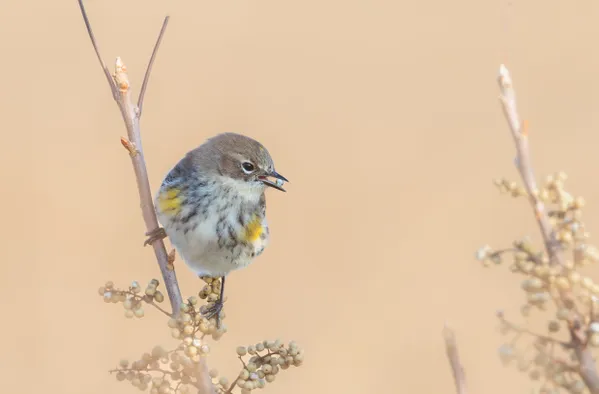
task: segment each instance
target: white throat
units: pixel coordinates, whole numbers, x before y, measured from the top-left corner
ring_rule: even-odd
[[[248,202],[258,203],[265,189],[265,185],[261,183],[255,182],[248,182],[241,180],[234,179],[229,177],[221,177],[221,182],[222,184],[230,187],[237,192],[239,196]]]

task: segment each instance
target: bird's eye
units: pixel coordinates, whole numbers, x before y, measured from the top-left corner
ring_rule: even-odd
[[[242,168],[245,173],[248,174],[252,173],[255,169],[254,165],[250,162],[243,162],[242,164]]]

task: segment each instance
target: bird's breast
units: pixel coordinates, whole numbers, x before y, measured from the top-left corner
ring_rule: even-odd
[[[232,186],[222,185],[212,180],[194,178],[193,182],[172,179],[163,183],[155,200],[157,215],[172,243],[186,263],[196,271],[213,274],[225,272],[245,266],[262,253],[269,241],[269,230],[266,218],[264,196],[249,199],[243,193],[239,193]]]
[[[240,237],[243,242],[255,243],[266,236],[268,231],[268,227],[265,219],[257,215],[253,215],[253,217],[244,225],[240,234]]]

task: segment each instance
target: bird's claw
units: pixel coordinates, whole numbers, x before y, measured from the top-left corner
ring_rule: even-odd
[[[220,328],[221,322],[221,312],[223,309],[223,303],[220,299],[209,306],[207,305],[202,307],[201,313],[203,317],[209,320],[214,317],[216,317],[216,324],[217,328]]]
[[[163,227],[159,227],[151,231],[146,232],[145,235],[149,237],[144,241],[144,246],[150,245],[155,241],[163,239],[167,237],[167,235]]]

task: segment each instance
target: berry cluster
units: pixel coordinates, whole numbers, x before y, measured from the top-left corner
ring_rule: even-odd
[[[153,349],[151,353],[144,353],[141,358],[129,364],[128,360],[121,360],[118,368],[109,372],[115,373],[118,381],[128,381],[135,387],[142,391],[149,389],[151,394],[185,394],[191,392],[192,387],[197,387],[198,383],[198,370],[196,364],[188,357],[182,353],[181,347],[172,351],[167,351],[158,346]]]
[[[143,307],[143,303],[149,304],[158,307],[155,303],[160,303],[164,301],[164,296],[157,288],[159,284],[158,280],[152,279],[147,286],[144,294],[141,294],[141,287],[137,281],[133,281],[127,290],[116,289],[112,281],[106,282],[104,286],[98,289],[98,294],[103,297],[105,302],[110,303],[117,303],[122,302],[125,312],[125,317],[130,318],[136,317],[141,319],[145,313]]]
[[[218,328],[216,324],[216,318],[206,319],[201,312],[197,297],[191,297],[180,306],[180,312],[176,318],[172,318],[168,321],[168,325],[171,330],[171,336],[182,341],[182,345],[187,355],[197,362],[200,360],[200,356],[208,354],[210,350],[209,346],[201,341],[205,336],[210,335],[213,340],[219,340],[227,331],[227,327],[222,324]],[[225,318],[225,314],[221,311],[221,320]]]
[[[266,384],[274,382],[280,370],[285,370],[292,366],[298,366],[302,365],[304,356],[303,351],[296,343],[292,341],[286,346],[279,340],[271,341],[266,340],[253,345],[237,347],[237,355],[243,364],[243,368],[233,384],[240,388],[242,394],[247,394],[256,389],[264,388]],[[225,387],[223,385],[220,392],[227,392]],[[245,356],[247,360],[243,360]]]
[[[561,392],[582,393],[587,389],[580,374],[580,363],[575,349],[588,345],[599,347],[599,285],[580,272],[580,268],[599,261],[599,251],[588,243],[589,235],[582,220],[582,210],[585,204],[583,197],[574,197],[565,190],[566,173],[561,172],[548,177],[541,190],[529,192],[515,183],[503,179],[494,181],[500,191],[515,197],[527,197],[536,209],[540,205],[545,212],[550,232],[544,235],[545,248],[537,248],[529,238],[516,240],[510,248],[494,249],[486,245],[477,251],[476,256],[485,266],[502,263],[507,260],[511,261],[510,270],[516,274],[525,276],[520,285],[525,294],[525,302],[521,309],[521,315],[527,319],[535,309],[552,314],[546,321],[546,333],[538,333],[508,321],[502,312],[498,313],[501,333],[512,338],[498,349],[503,364],[515,364],[520,371],[526,373],[534,381],[541,381],[540,394],[552,394]],[[570,341],[566,342],[555,336],[564,327],[570,332]],[[543,218],[537,211],[537,220],[542,222]],[[560,261],[554,261],[559,254]]]
[[[217,316],[207,319],[204,315],[204,309],[218,301],[222,284],[219,279],[202,278],[206,284],[199,293],[199,297],[191,297],[182,303],[178,315],[168,320],[168,326],[171,330],[171,336],[181,342],[175,350],[167,351],[157,346],[149,353],[144,353],[139,360],[130,363],[126,360],[121,361],[118,368],[111,371],[116,374],[117,381],[128,381],[135,387],[143,391],[149,389],[151,394],[184,394],[193,389],[197,390],[202,380],[200,362],[210,351],[210,346],[205,340],[208,335],[217,342],[228,330],[224,324],[217,325]],[[226,377],[219,377],[218,371],[214,369],[208,372],[217,393],[222,394],[232,393],[234,389],[240,389],[242,393],[249,393],[252,389],[263,388],[268,383],[273,382],[278,372],[303,363],[303,352],[294,341],[285,346],[279,340],[262,342],[246,347],[237,347],[237,354],[243,365],[242,371],[231,385]],[[112,282],[108,282],[98,290],[106,302],[123,302],[126,317],[143,317],[144,313],[142,307],[144,303],[154,306],[164,313],[169,314],[157,305],[165,299],[158,289],[159,282],[155,279],[151,279],[143,294],[138,282],[134,281],[127,290],[116,289]],[[218,317],[222,321],[226,316],[221,309]],[[200,305],[199,299],[207,300],[207,304]]]

